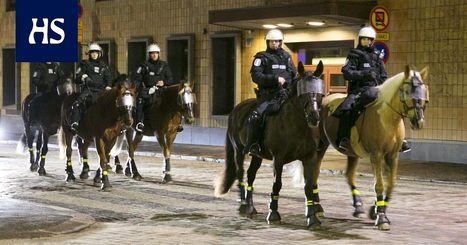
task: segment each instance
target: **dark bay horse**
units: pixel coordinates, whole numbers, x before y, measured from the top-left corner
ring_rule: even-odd
[[[170,173],[170,159],[172,146],[177,134],[177,129],[181,122],[183,116],[186,123],[191,124],[194,122],[194,111],[196,103],[196,95],[192,92],[193,84],[183,80],[179,83],[167,87],[159,96],[154,104],[145,110],[145,116],[144,123],[145,127],[143,133],[139,133],[135,134],[134,128],[130,128],[126,131],[125,136],[127,140],[128,154],[129,156],[126,165],[125,174],[136,180],[140,180],[143,178],[138,171],[134,159],[134,153],[142,139],[143,135],[148,136],[156,136],[157,140],[163,151],[164,158],[163,161],[163,183],[170,183],[173,181]],[[118,138],[111,155],[118,155],[122,147],[123,135]],[[117,165],[117,172],[122,167]]]
[[[17,145],[17,153],[25,153],[28,147],[29,152],[30,170],[33,172],[37,171],[41,177],[42,176],[46,175],[45,165],[45,161],[48,150],[48,145],[49,137],[57,133],[57,131],[60,125],[61,116],[61,105],[66,96],[74,92],[74,87],[70,76],[53,90],[49,94],[45,94],[40,98],[43,101],[39,107],[38,119],[34,119],[35,123],[31,125],[32,121],[28,119],[29,111],[28,103],[35,97],[36,93],[29,94],[23,101],[21,105],[22,109],[22,116],[24,127],[24,131]],[[36,151],[34,154],[33,145],[35,139],[36,138]]]
[[[118,135],[127,128],[131,127],[133,120],[132,114],[135,107],[135,91],[136,85],[131,82],[126,74],[121,74],[116,78],[119,82],[111,89],[100,93],[96,103],[90,106],[82,116],[80,122],[80,127],[76,135],[83,140],[79,142],[79,152],[82,159],[83,167],[79,178],[84,179],[88,178],[89,167],[88,160],[88,148],[94,141],[100,161],[100,167],[96,172],[94,179],[94,183],[101,183],[101,190],[106,191],[110,191],[112,187],[109,182],[107,170],[108,156],[116,141]],[[72,148],[72,141],[75,134],[70,128],[70,109],[74,101],[78,98],[79,94],[75,93],[66,98],[62,105],[62,120],[59,132],[59,143],[61,156],[63,159],[66,152],[66,181],[75,181],[71,160]]]
[[[301,79],[289,86],[291,90],[281,108],[277,113],[270,115],[263,132],[264,143],[262,147],[267,154],[266,159],[273,160],[274,176],[274,181],[270,195],[269,212],[266,220],[270,223],[280,223],[281,218],[278,209],[278,201],[282,183],[281,177],[284,165],[295,160],[301,160],[305,171],[304,175],[305,185],[307,229],[321,229],[318,217],[323,211],[319,203],[319,197],[317,191],[317,181],[320,171],[320,161],[318,161],[317,150],[319,143],[320,134],[318,126],[321,120],[319,113],[322,99],[324,95],[324,83],[319,77],[323,71],[323,65],[321,61],[314,72],[305,72],[303,65],[299,62],[298,69]],[[227,193],[237,179],[241,205],[239,209],[240,213],[249,216],[256,214],[257,212],[253,204],[253,184],[256,174],[263,160],[253,155],[247,173],[247,183],[244,182],[244,161],[245,155],[242,153],[246,143],[246,127],[244,123],[256,105],[256,99],[248,99],[237,105],[229,115],[225,149],[226,153],[225,168],[215,180],[215,189],[214,194],[218,197]]]
[[[344,153],[348,157],[346,175],[353,199],[354,217],[361,217],[364,213],[361,199],[355,183],[356,174],[359,158],[369,158],[371,163],[375,180],[374,190],[376,198],[375,205],[370,210],[370,217],[375,220],[375,226],[381,230],[390,230],[390,222],[386,215],[386,209],[396,180],[398,163],[398,156],[405,134],[405,128],[400,116],[409,118],[412,129],[422,129],[424,124],[424,109],[429,100],[428,87],[423,83],[429,71],[425,68],[419,72],[413,67],[407,65],[404,71],[388,79],[382,84],[376,87],[377,93],[377,98],[375,102],[369,104],[356,121],[351,130],[350,144],[351,149]],[[346,94],[332,94],[324,99],[321,113],[323,121],[320,125],[322,140],[326,146],[318,151],[318,156],[322,157],[331,142],[334,148],[339,149],[335,144],[339,122],[332,114],[340,103],[344,100]],[[385,188],[384,174],[386,174],[387,184]]]

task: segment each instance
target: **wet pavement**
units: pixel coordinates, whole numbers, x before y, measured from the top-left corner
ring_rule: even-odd
[[[51,205],[38,204],[33,201],[13,199],[8,196],[9,189],[18,188],[13,186],[4,186],[0,201],[0,243],[7,244],[1,240],[48,237],[78,232],[96,224],[96,220],[93,216],[72,210]],[[408,161],[404,160],[399,162],[398,179],[420,182],[427,182],[445,184],[452,184],[463,189],[467,188],[467,164],[456,164],[431,162]],[[172,159],[220,163],[224,163],[224,152],[222,146],[213,146],[174,144],[172,154]],[[333,149],[329,149],[321,167],[322,173],[339,175],[344,173],[346,165],[346,158]],[[143,141],[138,149],[137,155],[162,157],[161,150],[157,142],[149,141]],[[18,135],[0,140],[0,148],[7,149],[13,154],[12,150],[17,143]],[[366,159],[362,159],[358,172],[360,176],[372,176],[370,163]],[[6,178],[5,172],[14,169],[14,165],[1,167],[4,174],[0,178]],[[51,137],[50,148],[58,148],[55,137]],[[0,158],[7,158],[9,154],[3,154]],[[270,164],[270,160],[263,163]],[[467,223],[465,219],[460,223]],[[465,209],[459,207],[460,211]]]

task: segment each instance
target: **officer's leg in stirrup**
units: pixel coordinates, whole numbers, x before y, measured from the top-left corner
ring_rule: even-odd
[[[345,151],[347,151],[350,147],[350,143],[349,139],[350,139],[351,122],[351,113],[353,113],[349,110],[345,110],[347,111],[344,111],[340,118],[338,130],[337,135],[336,144],[340,150]]]
[[[137,100],[136,114],[136,118],[137,122],[135,129],[139,132],[142,132],[144,128],[143,118],[144,114],[143,109],[144,111],[144,104],[145,102],[143,98],[139,97]]]
[[[261,149],[258,143],[258,139],[259,123],[260,115],[257,111],[253,111],[248,120],[247,137],[247,141],[244,149],[243,152],[245,154],[249,153],[251,155],[257,155],[260,153]]]

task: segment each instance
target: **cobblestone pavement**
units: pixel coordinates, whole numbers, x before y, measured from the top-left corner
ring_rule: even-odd
[[[140,172],[145,178],[141,181],[135,181],[123,175],[112,173],[108,176],[114,189],[110,192],[102,192],[92,183],[93,171],[89,180],[78,179],[80,171],[76,152],[74,151],[73,163],[77,179],[75,183],[65,183],[65,161],[58,159],[58,149],[51,148],[46,162],[47,177],[29,171],[28,156],[14,153],[16,144],[0,144],[0,199],[2,203],[0,210],[0,244],[208,244],[309,244],[313,242],[320,244],[464,244],[467,238],[466,192],[467,186],[464,182],[450,181],[434,181],[430,179],[402,178],[398,180],[387,214],[391,222],[391,230],[386,232],[376,230],[371,219],[357,219],[352,217],[348,187],[341,171],[322,171],[319,182],[321,202],[327,217],[321,218],[323,231],[307,231],[304,213],[304,196],[302,188],[293,186],[291,176],[284,172],[279,211],[282,217],[282,225],[268,225],[265,220],[268,210],[269,193],[272,186],[272,169],[267,163],[259,170],[255,184],[255,206],[259,213],[255,218],[241,217],[237,212],[238,207],[236,184],[226,196],[217,199],[213,195],[212,181],[223,167],[223,162],[190,159],[172,159],[172,173],[175,184],[168,185],[161,182],[162,157],[142,154],[135,157]],[[361,174],[357,183],[366,209],[374,202],[372,175]],[[90,160],[91,169],[96,170],[98,161],[96,153],[91,151]],[[335,160],[331,156],[323,165]]]

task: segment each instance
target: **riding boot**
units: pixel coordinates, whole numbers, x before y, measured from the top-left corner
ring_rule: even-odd
[[[244,154],[256,155],[256,156],[260,154],[261,148],[258,142],[259,121],[259,113],[255,111],[254,111],[250,117],[249,120],[247,131],[247,141],[243,151]]]
[[[137,102],[136,113],[136,128],[135,126],[136,131],[141,132],[143,131],[144,127],[143,119],[144,113],[144,103],[145,103],[143,98],[138,98]]]
[[[350,144],[349,137],[350,139],[351,121],[351,111],[349,110],[343,113],[340,118],[338,130],[337,135],[336,144],[340,150],[344,151],[344,152],[348,150],[350,148]]]
[[[81,115],[80,106],[79,102],[74,102],[72,106],[71,115],[71,122],[70,127],[73,131],[77,131],[79,127],[79,122]]]

